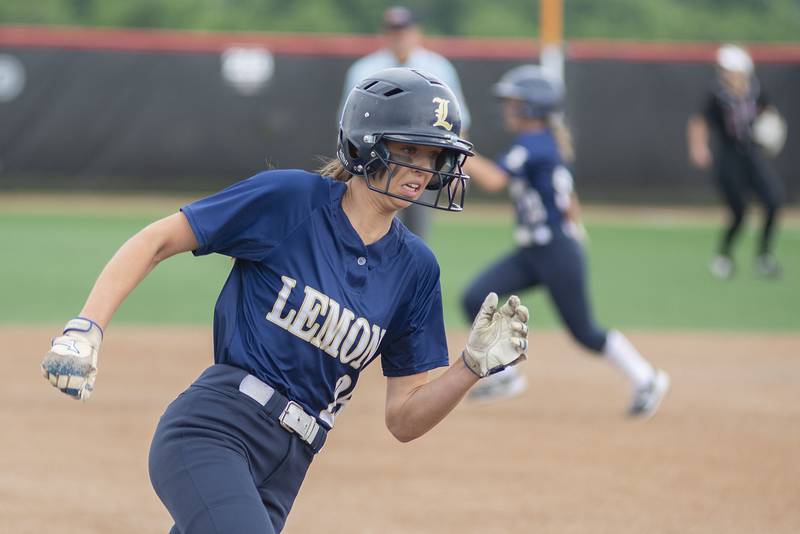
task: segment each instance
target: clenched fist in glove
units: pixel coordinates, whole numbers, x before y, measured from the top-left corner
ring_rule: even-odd
[[[52,385],[73,398],[87,401],[93,390],[97,369],[99,348],[103,335],[102,329],[95,323],[88,319],[79,317],[71,320],[66,324],[62,335],[53,339],[51,348],[43,360],[41,366],[44,377],[50,381]]]
[[[526,359],[528,323],[529,314],[528,309],[521,304],[518,296],[511,296],[503,306],[498,309],[498,296],[492,292],[485,299],[473,323],[466,346],[462,355],[467,366],[473,373],[482,378],[500,371],[508,366],[514,365]]]

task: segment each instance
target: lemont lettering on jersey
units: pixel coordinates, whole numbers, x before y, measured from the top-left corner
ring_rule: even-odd
[[[339,359],[341,363],[348,364],[355,369],[360,369],[373,359],[386,331],[378,325],[371,325],[368,320],[362,317],[356,318],[354,313],[331,298],[310,286],[304,287],[304,299],[299,310],[290,309],[283,315],[290,294],[297,284],[296,280],[287,276],[281,276],[283,286],[277,297],[271,310],[266,316],[267,320],[320,349],[330,356]]]

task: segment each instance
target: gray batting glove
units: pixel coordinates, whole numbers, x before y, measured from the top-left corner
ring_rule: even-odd
[[[56,388],[75,399],[88,400],[93,390],[97,372],[99,347],[103,336],[102,329],[94,322],[86,318],[78,317],[69,321],[65,327],[62,335],[53,339],[50,350],[44,358],[41,365],[43,375]]]
[[[511,296],[503,306],[497,309],[498,297],[493,291],[485,299],[474,321],[462,356],[467,366],[473,373],[482,378],[500,371],[506,367],[514,365],[526,359],[529,311],[521,304],[518,296]]]

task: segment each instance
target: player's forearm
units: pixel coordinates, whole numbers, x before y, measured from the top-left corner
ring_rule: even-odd
[[[690,151],[694,152],[708,148],[709,140],[709,134],[708,127],[705,120],[701,117],[697,116],[692,116],[689,120],[687,127],[687,137]]]
[[[463,361],[460,357],[456,362],[451,365],[445,373],[425,384],[413,390],[400,405],[387,412],[387,426],[393,435],[401,442],[408,442],[425,434],[437,424],[457,406],[467,392],[478,380],[477,376],[465,366]]]
[[[496,192],[502,190],[508,184],[508,177],[504,170],[492,161],[482,156],[477,155],[467,158],[465,165],[465,172],[482,188],[490,192]]]
[[[704,119],[700,116],[695,115],[690,118],[687,127],[687,138],[689,155],[691,163],[700,169],[709,167],[713,160],[709,147],[709,134],[708,125]]]

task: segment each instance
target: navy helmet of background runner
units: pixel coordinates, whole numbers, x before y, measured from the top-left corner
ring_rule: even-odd
[[[351,90],[343,109],[338,138],[337,157],[348,172],[364,178],[370,189],[393,196],[388,190],[393,176],[390,165],[418,168],[392,156],[386,145],[386,140],[443,148],[435,164],[435,172],[426,189],[440,191],[430,202],[422,197],[411,202],[448,211],[460,211],[463,207],[467,176],[463,173],[462,166],[466,157],[472,154],[472,144],[461,137],[461,118],[460,105],[451,90],[443,83],[434,77],[413,69],[393,68],[383,70],[363,80]],[[388,170],[385,184],[377,184],[375,178],[382,176],[382,170]]]
[[[563,104],[564,96],[563,84],[547,76],[540,67],[533,65],[523,65],[510,70],[494,85],[493,90],[494,95],[500,98],[507,98],[517,100],[525,104],[519,108],[520,114],[527,118],[544,118],[560,110]]]

